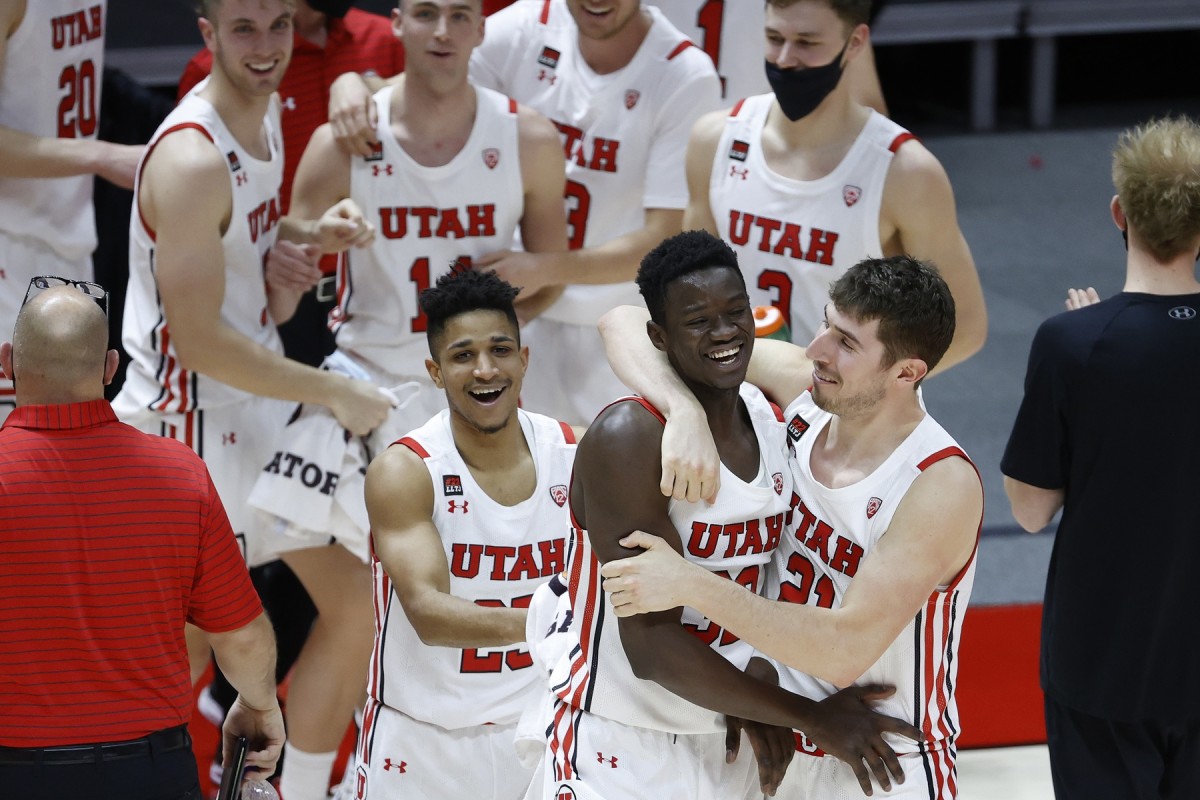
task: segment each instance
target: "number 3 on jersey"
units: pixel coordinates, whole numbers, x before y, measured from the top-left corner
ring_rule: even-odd
[[[430,259],[426,257],[420,257],[415,260],[410,268],[409,277],[415,287],[415,295],[418,301],[416,305],[417,313],[411,320],[411,332],[416,333],[421,333],[427,330],[428,323],[426,314],[420,307],[419,300],[420,294],[431,286],[431,274]],[[458,256],[453,264],[465,269],[470,269],[472,265],[472,256]]]
[[[64,91],[58,107],[58,138],[80,138],[89,137],[95,134],[97,123],[97,91],[95,66],[90,59],[82,62],[79,66],[69,65],[60,73],[59,88]]]

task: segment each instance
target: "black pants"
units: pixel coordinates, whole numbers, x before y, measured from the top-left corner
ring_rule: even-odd
[[[195,760],[185,725],[129,742],[62,748],[0,748],[0,796],[23,800],[202,800]]]
[[[1057,800],[1180,800],[1197,797],[1200,788],[1200,721],[1171,724],[1148,721],[1129,723],[1097,718],[1062,705],[1047,696],[1044,702],[1053,784]]]

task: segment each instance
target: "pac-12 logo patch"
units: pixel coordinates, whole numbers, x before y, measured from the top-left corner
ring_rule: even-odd
[[[552,69],[556,68],[559,59],[561,55],[559,51],[549,47],[544,47],[537,59],[538,63],[544,66]]]
[[[843,188],[843,198],[847,207],[851,207],[857,203],[861,197],[862,193],[861,188],[853,185],[845,185]]]
[[[443,480],[444,496],[459,496],[463,495],[463,488],[460,475],[444,475]]]
[[[369,155],[365,156],[364,159],[367,162],[383,161],[383,146],[381,142],[370,142],[369,145],[371,151]]]
[[[808,429],[810,427],[808,423],[802,419],[799,415],[795,415],[788,424],[787,429],[788,436],[794,441],[798,441]]]
[[[625,106],[628,110],[632,110],[636,105],[640,97],[640,92],[637,90],[628,90],[625,94]]]
[[[500,158],[500,151],[496,148],[488,148],[483,151],[482,156],[485,164],[489,169],[493,169],[498,165]]]
[[[781,495],[784,487],[783,477],[781,472],[777,472],[772,475],[773,483],[773,487],[777,495]]]
[[[882,503],[881,499],[877,497],[870,497],[866,506],[866,515],[869,520],[874,517],[881,507]]]
[[[746,141],[736,140],[730,145],[729,158],[731,159],[744,162],[748,158],[749,145]]]
[[[558,506],[562,507],[566,504],[568,497],[568,488],[564,485],[553,485],[549,490],[551,496]]]

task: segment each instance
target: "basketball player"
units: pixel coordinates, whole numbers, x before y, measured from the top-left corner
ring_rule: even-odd
[[[788,405],[785,415],[798,505],[775,556],[767,598],[743,592],[676,556],[673,540],[638,532],[622,540],[622,547],[647,547],[647,554],[604,566],[604,585],[620,618],[685,604],[780,663],[780,685],[816,700],[828,696],[838,687],[875,682],[896,686],[895,694],[880,703],[879,710],[910,722],[921,730],[917,742],[892,740],[906,779],[896,788],[881,780],[886,796],[953,798],[956,794],[955,739],[959,726],[954,695],[962,621],[972,587],[984,496],[978,473],[957,444],[924,410],[915,390],[947,349],[954,331],[954,303],[947,286],[934,269],[908,256],[861,261],[834,283],[822,326],[805,353],[785,342],[758,348],[748,379]],[[871,779],[863,765],[829,759],[803,738],[777,797],[850,797],[856,785],[870,795]],[[612,349],[618,371],[653,401],[660,397],[671,407],[703,405],[704,396],[689,398],[664,361],[632,336],[643,313],[628,309],[629,319],[614,332],[626,342]],[[728,490],[724,475],[718,499]]]
[[[291,45],[291,3],[286,0],[216,0],[201,5],[200,31],[214,55],[214,71],[206,84],[176,108],[155,135],[140,168],[131,226],[130,281],[123,324],[125,348],[132,359],[124,386],[113,404],[119,415],[139,428],[183,440],[206,460],[251,567],[274,557],[251,528],[246,497],[290,409],[281,400],[327,404],[348,429],[363,435],[383,420],[392,401],[375,385],[293,362],[283,357],[263,276],[263,259],[278,234],[333,250],[366,242],[372,232],[350,203],[337,207],[313,224],[280,217],[278,199],[282,165],[278,127],[279,104],[272,93],[286,67]],[[202,672],[208,649],[192,633],[193,677]]]
[[[968,247],[957,224],[952,191],[945,172],[934,156],[904,129],[856,101],[842,73],[867,47],[869,0],[768,0],[766,10],[766,60],[773,93],[749,98],[729,112],[707,115],[694,128],[686,157],[690,200],[684,224],[718,233],[736,249],[755,305],[775,305],[783,312],[795,343],[808,344],[820,325],[830,283],[862,258],[905,253],[935,263],[952,290],[958,310],[957,332],[941,368],[963,361],[981,347],[986,335],[986,312],[978,276]]]
[[[576,435],[569,426],[516,407],[529,350],[522,347],[512,300],[518,292],[492,273],[463,270],[442,275],[419,299],[428,322],[429,374],[450,406],[382,452],[367,470],[366,497],[373,538],[376,636],[369,681],[370,694],[357,753],[357,798],[518,798],[524,796],[532,772],[519,764],[514,747],[514,727],[524,704],[535,695],[538,677],[524,643],[527,605],[535,588],[565,567],[565,536],[571,525],[566,503]]]
[[[102,81],[106,0],[0,0],[0,330],[12,331],[25,287],[34,276],[50,274],[77,280],[93,280],[91,255],[97,243],[92,201],[93,174],[130,189],[137,162],[144,148],[102,142],[96,138]],[[0,376],[0,422],[14,408],[15,396],[11,381]]]
[[[289,737],[285,763],[313,763],[314,773],[296,790],[284,769],[288,800],[305,800],[322,785],[315,772],[318,759],[326,780],[354,706],[362,700],[372,639],[368,523],[362,496],[362,475],[372,455],[446,406],[444,393],[431,382],[425,367],[427,318],[417,304],[418,294],[456,263],[467,265],[483,254],[510,247],[519,229],[524,247],[547,253],[566,248],[566,228],[562,200],[565,167],[556,132],[546,119],[495,92],[473,86],[468,79],[469,57],[484,35],[479,0],[404,0],[393,16],[394,31],[406,50],[406,72],[376,95],[379,150],[366,157],[351,156],[337,146],[327,125],[316,130],[297,170],[291,213],[303,219],[316,219],[326,207],[349,198],[373,221],[379,233],[368,248],[350,254],[339,276],[339,302],[331,321],[338,348],[330,362],[389,387],[408,385],[407,401],[370,438],[347,440],[334,417],[320,409],[306,412],[283,432],[250,501],[273,517],[284,534],[275,538],[285,559],[312,597],[320,615],[296,664],[305,680],[292,679],[289,688]],[[304,289],[272,285],[294,305]],[[303,707],[324,709],[321,715],[296,717]],[[304,477],[304,468],[326,477],[314,482]],[[313,699],[296,706],[296,697]]]
[[[694,396],[717,441],[725,487],[714,503],[671,502],[656,489],[664,420],[657,408],[641,398],[625,398],[604,409],[579,444],[570,498],[574,521],[568,585],[538,590],[566,592],[551,624],[540,618],[530,623],[535,651],[549,671],[553,702],[547,733],[544,784],[531,798],[602,797],[730,798],[756,796],[760,783],[770,794],[795,750],[790,727],[818,726],[817,741],[861,767],[863,758],[883,772],[889,763],[902,777],[881,732],[916,732],[898,721],[872,715],[863,702],[880,688],[855,689],[825,704],[816,703],[744,674],[754,649],[692,609],[613,619],[613,606],[600,591],[598,565],[630,554],[618,541],[636,529],[650,530],[728,593],[751,595],[763,588],[767,566],[800,499],[793,493],[782,419],[760,391],[742,382],[754,347],[753,316],[733,251],[710,234],[693,230],[665,240],[644,259],[637,278],[652,319],[646,324],[647,346]],[[769,724],[746,725],[760,762],[758,781],[750,758],[737,758],[737,726],[727,745],[725,715]]]

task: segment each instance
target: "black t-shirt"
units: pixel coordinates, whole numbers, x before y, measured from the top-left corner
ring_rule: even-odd
[[[1200,295],[1163,296],[1125,292],[1096,305],[1050,318],[1039,328],[1031,349],[1023,399],[1001,466],[1004,475],[1040,488],[1065,490],[1064,508],[1050,564],[1043,615],[1041,673],[1043,689],[1057,701],[1088,714],[1106,719],[1175,721],[1200,719],[1200,580]]]

